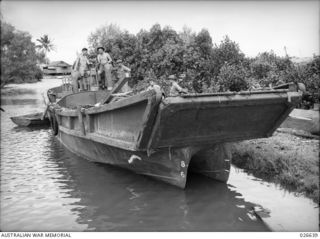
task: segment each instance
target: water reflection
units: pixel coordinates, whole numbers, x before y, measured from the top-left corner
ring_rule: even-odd
[[[5,98],[1,100],[1,104],[4,105],[22,105],[20,106],[27,105],[36,105],[41,103],[42,102],[38,99],[9,99],[11,98],[5,99]]]
[[[35,95],[37,93],[36,89],[28,88],[20,88],[18,87],[22,85],[17,85],[14,87],[10,87],[4,88],[6,89],[1,92],[2,94],[2,96],[10,96],[31,95]],[[26,85],[28,84],[23,84]]]
[[[79,198],[80,200],[73,204],[72,211],[78,214],[77,222],[89,226],[86,230],[105,231],[259,231],[268,229],[254,215],[252,209],[255,205],[244,201],[239,193],[235,192],[231,187],[195,174],[190,176],[186,190],[182,190],[127,171],[106,165],[93,163],[78,157],[67,151],[53,150],[50,159],[59,159],[59,166],[66,169],[60,172],[64,175],[59,178],[63,184],[63,189],[68,190],[69,198]]]

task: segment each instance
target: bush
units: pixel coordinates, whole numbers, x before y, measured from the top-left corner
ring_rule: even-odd
[[[38,79],[36,80],[41,81],[42,78],[43,80],[43,71],[38,67],[36,67],[35,74],[35,79]]]
[[[37,79],[41,79],[40,70],[37,66],[37,56],[35,48],[35,44],[31,40],[31,36],[29,33],[16,30],[13,26],[4,22],[1,22],[1,84],[2,88],[5,84],[14,83],[33,82]]]
[[[236,91],[247,90],[249,86],[248,81],[247,83],[246,71],[244,67],[237,65],[230,65],[227,63],[221,67],[220,72],[217,78],[217,83],[219,91]]]
[[[315,101],[315,102],[319,102],[320,82],[320,56],[314,56],[312,60],[304,66],[300,66],[299,69],[301,73],[302,77],[302,81],[306,86],[307,91],[309,91],[313,97]]]
[[[319,90],[319,56],[315,57],[312,62],[302,67],[294,64],[288,56],[280,57],[272,52],[264,52],[253,58],[246,58],[240,49],[239,45],[227,36],[217,45],[212,44],[212,39],[208,31],[204,29],[197,33],[195,33],[190,29],[185,26],[182,32],[178,33],[168,26],[162,28],[159,24],[156,24],[148,30],[142,30],[135,35],[123,30],[118,26],[113,24],[101,26],[90,35],[88,40],[92,56],[95,57],[96,53],[96,49],[99,45],[107,48],[114,60],[118,59],[122,59],[125,65],[129,66],[132,71],[132,79],[129,84],[136,89],[142,89],[148,85],[148,79],[153,78],[167,93],[169,86],[167,79],[168,75],[175,74],[185,73],[187,77],[182,85],[191,92],[204,93],[202,92],[233,91],[237,91],[250,89],[257,86],[266,87],[270,84],[276,85],[288,82],[303,82],[306,86],[308,90],[314,94]]]

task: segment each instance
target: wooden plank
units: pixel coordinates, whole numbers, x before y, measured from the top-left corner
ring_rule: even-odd
[[[122,86],[130,79],[126,77],[124,78],[119,80],[116,85],[115,85],[111,91],[107,92],[105,96],[104,96],[100,102],[101,104],[105,104],[109,102],[112,98],[112,94],[117,93],[122,87]]]
[[[62,109],[61,107],[60,109],[56,109],[55,111],[58,115],[72,117],[78,117],[78,115],[77,110],[75,110],[64,108]]]
[[[297,130],[302,130],[311,133],[315,134],[319,134],[320,129],[319,124],[319,113],[318,111],[308,110],[294,109],[287,118],[279,127],[282,128],[289,128]]]
[[[318,135],[312,134],[309,132],[302,130],[293,129],[287,128],[279,128],[275,131],[282,133],[290,134],[300,137],[312,139],[316,139],[319,140],[320,138],[320,136]]]

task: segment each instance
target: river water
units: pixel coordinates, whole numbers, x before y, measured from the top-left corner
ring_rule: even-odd
[[[265,182],[233,167],[228,184],[219,183],[200,175],[192,174],[188,175],[187,188],[184,190],[111,166],[90,162],[73,154],[63,147],[52,134],[49,128],[39,128],[33,129],[17,127],[9,117],[41,111],[45,108],[41,94],[50,88],[61,84],[61,79],[45,79],[41,82],[32,84],[11,85],[2,91],[1,100],[2,107],[6,111],[1,113],[1,231],[270,231],[319,231],[319,207],[309,199],[284,190],[273,184]]]

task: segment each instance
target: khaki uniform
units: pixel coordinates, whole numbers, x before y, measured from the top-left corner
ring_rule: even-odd
[[[105,76],[105,85],[108,89],[112,89],[113,85],[112,76],[111,74],[112,66],[111,64],[112,60],[109,54],[105,52],[101,54],[98,54],[97,59],[98,64],[99,62],[99,70],[98,74],[101,74],[104,70]]]
[[[75,63],[74,70],[72,73],[73,85],[74,91],[77,92],[78,92],[78,81],[80,78],[80,90],[86,89],[87,87],[85,73],[88,71],[89,61],[86,55],[84,55],[81,53],[78,57]]]
[[[181,86],[178,86],[180,85],[176,82],[173,82],[171,87],[170,90],[170,95],[173,96],[179,95],[179,93],[184,92],[184,91]]]

